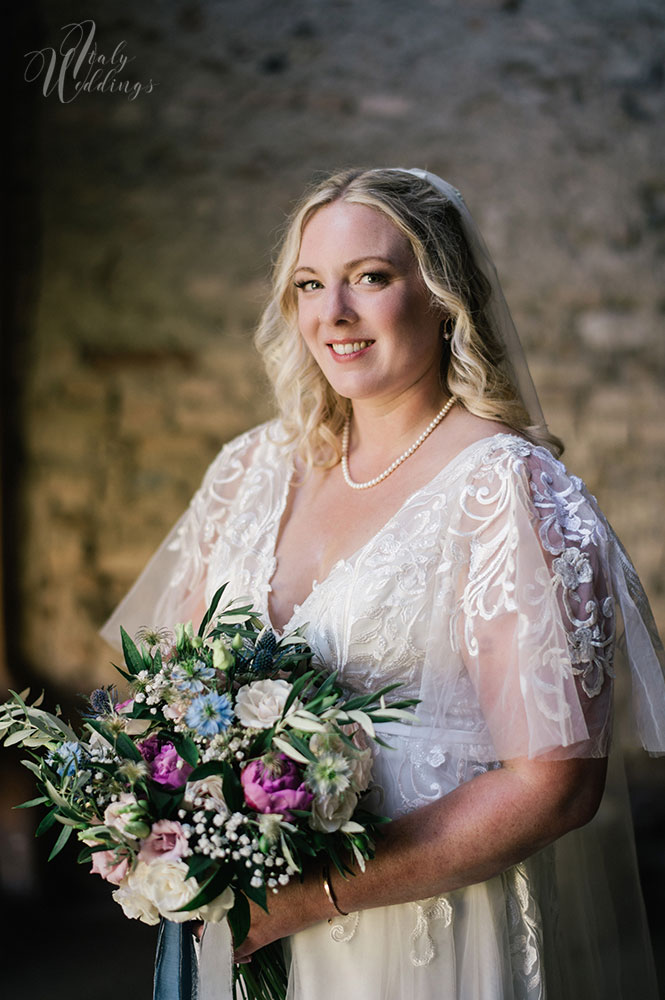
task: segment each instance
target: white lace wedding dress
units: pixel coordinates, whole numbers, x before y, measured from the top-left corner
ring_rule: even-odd
[[[424,805],[507,758],[522,755],[606,755],[610,743],[616,625],[621,618],[626,625],[635,714],[644,745],[662,751],[665,699],[659,644],[646,599],[628,559],[584,486],[546,451],[510,434],[499,434],[470,445],[421,488],[351,557],[338,561],[294,613],[287,630],[300,628],[320,660],[335,670],[350,689],[365,690],[399,680],[402,694],[420,698],[419,726],[384,726],[392,750],[378,750],[374,774],[383,791],[382,811],[394,817]],[[440,897],[365,911],[313,927],[289,939],[291,1000],[655,1000],[656,991],[618,762],[614,761],[604,804],[594,822],[495,878]],[[275,547],[292,475],[292,451],[279,444],[279,424],[273,423],[248,432],[225,447],[212,464],[192,504],[107,625],[104,634],[115,642],[119,624],[128,629],[200,618],[217,586],[228,580],[228,595],[249,595],[266,621]]]

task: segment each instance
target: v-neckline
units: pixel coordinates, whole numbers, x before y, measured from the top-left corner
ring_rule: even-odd
[[[281,628],[277,628],[272,621],[270,610],[271,583],[277,569],[276,549],[293,479],[295,469],[293,451],[289,457],[289,463],[279,506],[275,515],[272,538],[270,544],[270,559],[271,571],[268,579],[264,613],[265,621],[276,635],[285,635],[296,616],[309,601],[320,587],[327,583],[339,566],[357,561],[361,554],[382,535],[417,496],[435,485],[436,481],[474,449],[493,440],[501,438],[512,438],[523,441],[519,436],[508,432],[497,432],[472,442],[463,448],[440,468],[432,478],[413,491],[400,505],[379,529],[348,555],[335,561],[320,581],[313,579],[310,590],[300,603],[294,604],[290,617]]]

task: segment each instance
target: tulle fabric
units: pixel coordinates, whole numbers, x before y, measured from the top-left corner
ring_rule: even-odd
[[[469,446],[417,492],[351,558],[340,560],[295,611],[287,629],[300,627],[320,661],[337,670],[350,690],[364,690],[400,680],[404,692],[420,698],[419,725],[385,727],[392,750],[377,750],[374,773],[383,793],[382,812],[396,817],[431,801],[512,756],[603,756],[608,752],[613,723],[613,673],[620,668],[631,674],[635,724],[650,752],[665,752],[665,695],[660,646],[644,594],[630,563],[586,488],[546,451],[510,434],[498,434]],[[600,813],[593,823],[494,879],[433,900],[370,910],[295,935],[291,942],[290,1000],[336,1000],[341,996],[374,1000],[530,1000],[557,997],[605,1000],[657,997],[620,774],[611,781]],[[201,615],[217,586],[228,581],[228,596],[248,595],[266,619],[277,537],[293,473],[292,451],[280,442],[280,425],[272,422],[236,439],[219,454],[188,510],[105,627],[104,636],[117,643],[118,624],[164,626]],[[614,655],[621,618],[626,629],[625,660]]]

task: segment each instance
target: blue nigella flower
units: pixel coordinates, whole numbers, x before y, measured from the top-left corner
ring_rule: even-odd
[[[172,682],[179,691],[191,693],[200,693],[215,680],[215,671],[213,667],[209,666],[202,660],[188,660],[175,666],[171,674]]]
[[[60,777],[74,775],[83,759],[83,752],[79,743],[72,741],[64,741],[57,750],[52,751],[47,757],[46,762],[49,766],[55,768]]]
[[[233,711],[228,696],[211,693],[197,697],[191,704],[186,712],[185,719],[186,724],[201,736],[213,736],[228,728],[233,719]]]

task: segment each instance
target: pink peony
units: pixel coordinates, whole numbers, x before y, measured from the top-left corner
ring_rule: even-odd
[[[96,873],[106,880],[116,885],[119,885],[128,872],[129,864],[127,853],[119,850],[107,850],[95,852],[92,857],[92,862],[91,873]]]
[[[180,788],[186,784],[187,779],[193,768],[184,761],[178,754],[172,742],[161,743],[158,736],[154,735],[142,741],[138,746],[144,759],[149,763],[152,779],[167,788],[174,789]]]
[[[141,848],[138,855],[139,859],[148,863],[156,859],[167,860],[177,860],[183,857],[188,847],[188,843],[180,822],[163,819],[153,823],[150,835],[142,841]]]
[[[260,813],[281,813],[288,822],[292,819],[290,809],[308,809],[313,797],[302,781],[302,774],[296,763],[283,754],[278,754],[275,767],[268,767],[259,759],[251,762],[242,770],[241,777],[245,800],[250,807]]]

